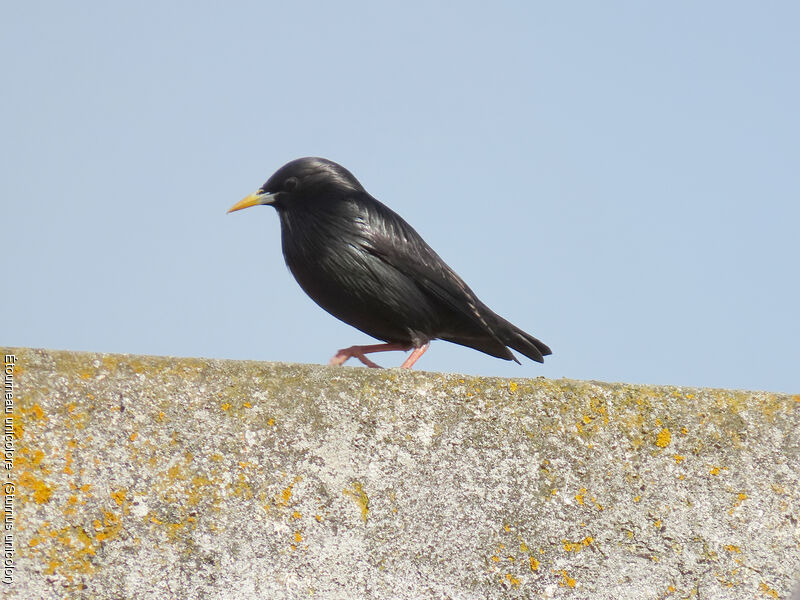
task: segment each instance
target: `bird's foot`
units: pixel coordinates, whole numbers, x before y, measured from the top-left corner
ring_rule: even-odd
[[[330,365],[338,366],[342,365],[350,358],[356,358],[369,368],[383,368],[368,358],[367,358],[359,345],[344,349],[340,349],[337,353],[329,362]]]
[[[379,344],[360,346],[352,346],[344,349],[340,349],[336,354],[329,362],[330,365],[338,366],[343,364],[350,358],[356,358],[369,368],[383,368],[365,356],[369,353],[392,351],[408,351],[412,346],[398,343],[386,343]],[[415,356],[419,349],[418,347],[403,364],[403,368],[409,368],[421,355],[424,350]],[[407,366],[405,365],[413,358],[415,359]],[[427,350],[427,344],[423,347]]]

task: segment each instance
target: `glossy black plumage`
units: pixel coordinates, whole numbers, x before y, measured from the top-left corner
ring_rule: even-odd
[[[552,352],[545,344],[505,320],[484,305],[464,282],[401,217],[367,193],[351,173],[341,166],[326,159],[310,157],[291,161],[280,169],[254,194],[233,207],[231,211],[257,204],[272,204],[280,216],[283,254],[289,268],[305,292],[330,314],[376,338],[406,348],[420,348],[433,339],[441,339],[476,349],[493,356],[516,361],[511,348],[538,362]]]

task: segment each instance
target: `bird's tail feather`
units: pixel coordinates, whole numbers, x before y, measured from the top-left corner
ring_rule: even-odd
[[[551,349],[540,340],[520,329],[504,319],[498,316],[498,326],[495,332],[500,340],[507,346],[521,353],[532,360],[542,363],[544,362],[543,357],[552,354]]]
[[[542,363],[543,357],[552,353],[549,347],[536,338],[520,329],[496,314],[493,314],[493,322],[488,329],[479,332],[477,331],[472,335],[442,336],[441,339],[472,348],[498,358],[520,362],[508,348],[514,349],[532,360]]]

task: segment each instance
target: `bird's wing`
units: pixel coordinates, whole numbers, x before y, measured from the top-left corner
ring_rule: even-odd
[[[551,353],[550,349],[539,340],[515,326],[495,313],[481,301],[467,285],[435,252],[410,225],[390,209],[373,198],[374,204],[370,203],[362,214],[362,232],[363,248],[391,268],[412,280],[425,295],[437,299],[455,318],[445,320],[453,325],[453,331],[440,331],[438,337],[456,343],[472,347],[497,357],[518,361],[507,347],[517,350],[533,360],[543,362],[543,355]]]
[[[374,199],[375,207],[371,207],[365,215],[363,233],[364,249],[414,281],[423,291],[439,300],[453,312],[461,315],[487,335],[499,341],[489,320],[496,316],[489,308],[484,305],[467,285],[422,238],[408,223],[386,206]]]

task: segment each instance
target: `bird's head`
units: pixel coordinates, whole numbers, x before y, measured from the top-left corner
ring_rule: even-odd
[[[291,161],[277,171],[254,193],[248,196],[230,208],[229,213],[257,205],[271,205],[280,210],[288,210],[308,203],[321,201],[328,202],[349,196],[356,192],[364,192],[364,188],[348,170],[333,161],[316,157],[306,157]]]

